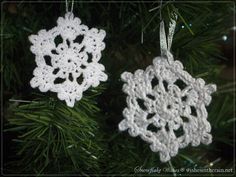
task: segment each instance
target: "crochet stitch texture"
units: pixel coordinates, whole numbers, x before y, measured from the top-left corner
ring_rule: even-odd
[[[211,130],[211,126],[207,119],[208,114],[205,106],[210,104],[211,100],[211,93],[216,92],[216,85],[212,84],[206,85],[204,80],[200,78],[196,79],[192,77],[189,73],[183,70],[183,64],[179,61],[174,61],[173,57],[169,52],[168,59],[164,57],[156,57],[153,61],[153,65],[148,66],[145,70],[136,70],[134,74],[125,71],[121,76],[122,80],[126,83],[123,86],[123,90],[127,95],[127,106],[123,112],[124,118],[119,125],[119,130],[124,131],[128,129],[129,134],[134,137],[139,136],[146,142],[150,143],[150,147],[153,152],[159,152],[161,162],[166,162],[172,157],[177,155],[179,149],[186,147],[190,142],[192,146],[197,146],[201,143],[208,144],[212,142]]]
[[[34,69],[33,73],[34,77],[30,81],[31,86],[34,88],[38,87],[41,92],[46,92],[48,91],[57,92],[57,95],[60,100],[65,100],[68,106],[73,107],[76,100],[80,100],[84,91],[88,89],[90,86],[97,87],[101,81],[107,81],[107,76],[104,72],[105,69],[103,65],[98,63],[101,57],[101,52],[105,47],[103,40],[106,34],[104,30],[99,30],[95,28],[90,29],[85,25],[81,24],[81,20],[73,15],[73,13],[69,12],[63,17],[59,17],[57,21],[57,26],[48,31],[44,30],[40,30],[37,35],[33,35],[29,36],[29,40],[33,44],[29,49],[35,54],[37,67]]]

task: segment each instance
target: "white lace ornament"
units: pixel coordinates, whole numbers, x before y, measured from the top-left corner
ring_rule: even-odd
[[[190,142],[192,146],[198,146],[201,142],[204,144],[208,144],[212,142],[212,137],[210,133],[211,129],[210,123],[207,120],[207,112],[205,106],[210,104],[211,100],[210,94],[216,91],[216,85],[210,84],[206,86],[204,80],[200,78],[196,79],[192,77],[189,73],[183,70],[183,64],[179,61],[174,61],[172,54],[169,52],[175,27],[175,21],[172,21],[169,32],[168,41],[168,49],[164,29],[164,22],[161,23],[160,31],[161,51],[164,56],[155,58],[152,65],[147,67],[146,70],[138,70],[133,74],[125,72],[120,76],[124,82],[123,91],[128,94],[127,101],[127,106],[123,112],[125,119],[122,120],[119,125],[119,130],[123,131],[128,129],[129,134],[134,137],[139,136],[145,141],[150,143],[150,147],[153,152],[159,152],[161,162],[166,162],[172,157],[177,155],[179,148],[185,148]]]
[[[82,24],[80,19],[74,16],[72,12],[67,12],[64,17],[59,17],[57,21],[57,26],[48,31],[44,30],[40,30],[37,35],[33,35],[29,36],[29,41],[33,44],[30,49],[35,54],[37,66],[33,72],[34,76],[30,82],[30,83],[33,88],[38,87],[41,92],[45,92],[49,91],[56,92],[60,100],[65,100],[68,106],[73,107],[76,100],[80,100],[84,91],[88,89],[90,86],[97,87],[100,81],[107,81],[107,76],[104,72],[105,69],[103,65],[98,63],[101,57],[101,52],[105,47],[103,40],[106,34],[104,30],[99,30],[95,28],[90,29],[86,26]]]

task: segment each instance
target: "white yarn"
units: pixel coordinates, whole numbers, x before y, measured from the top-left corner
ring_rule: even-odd
[[[67,12],[64,17],[59,17],[57,21],[57,26],[48,31],[44,30],[40,30],[37,35],[32,35],[28,37],[32,44],[30,50],[35,54],[37,67],[35,69],[33,73],[34,76],[30,82],[30,83],[33,88],[38,87],[41,92],[46,92],[48,91],[57,92],[59,100],[65,100],[68,106],[73,107],[76,100],[80,100],[84,91],[88,89],[90,86],[94,87],[98,86],[100,81],[106,81],[108,77],[104,72],[105,69],[103,65],[98,63],[101,57],[101,52],[105,47],[103,40],[106,34],[104,30],[99,30],[95,28],[90,29],[85,25],[81,24],[81,20],[73,15],[71,12]],[[57,45],[55,41],[59,36],[62,38],[62,42]],[[82,41],[78,41],[79,37],[80,37]]]
[[[123,91],[128,94],[127,101],[127,107],[124,109],[123,114],[125,118],[119,125],[119,129],[123,131],[128,129],[129,134],[134,137],[139,136],[145,141],[151,144],[150,147],[153,152],[160,152],[160,161],[165,162],[178,153],[178,149],[186,147],[190,142],[192,146],[198,146],[201,142],[204,144],[208,144],[212,142],[212,137],[210,133],[211,129],[210,123],[207,120],[207,112],[205,106],[211,102],[211,98],[210,94],[216,91],[216,85],[210,84],[205,86],[205,82],[202,78],[195,79],[187,72],[183,70],[183,66],[180,61],[176,61],[169,63],[166,58],[156,57],[153,62],[153,66],[147,67],[145,71],[141,70],[137,70],[134,74],[128,72],[124,72],[121,77],[124,82]],[[155,85],[151,83],[156,78],[159,83]],[[148,128],[150,125],[154,126],[156,130],[151,130]]]
[[[145,70],[136,70],[134,74],[128,72],[124,72],[121,77],[124,82],[123,90],[128,96],[126,100],[127,102],[127,106],[123,112],[124,119],[119,124],[119,130],[123,131],[128,130],[129,134],[134,137],[139,136],[145,141],[150,143],[150,147],[153,152],[159,152],[161,162],[166,162],[170,160],[170,158],[177,155],[180,148],[185,148],[189,143],[193,146],[198,146],[201,142],[204,144],[208,144],[212,142],[211,130],[211,126],[207,119],[208,114],[205,106],[210,104],[211,100],[211,94],[216,91],[216,85],[212,84],[206,85],[204,80],[200,78],[196,79],[183,69],[183,64],[179,61],[175,61],[169,50],[171,45],[175,23],[172,21],[169,29],[168,44],[167,43],[164,28],[164,22],[161,23],[160,36],[161,52],[163,56],[154,58],[153,65],[148,66]]]

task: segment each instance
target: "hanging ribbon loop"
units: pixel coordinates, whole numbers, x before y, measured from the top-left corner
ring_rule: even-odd
[[[175,19],[171,19],[169,26],[168,36],[166,38],[165,27],[164,21],[161,21],[160,26],[160,44],[161,56],[163,57],[167,57],[168,61],[174,60],[173,59],[173,57],[171,57],[172,55],[170,51],[172,43],[174,33],[177,19],[177,15],[176,14],[174,15]]]
[[[69,0],[66,0],[66,12],[68,12],[72,13],[73,12],[74,0],[72,0],[71,4],[71,8],[69,12],[68,1]]]

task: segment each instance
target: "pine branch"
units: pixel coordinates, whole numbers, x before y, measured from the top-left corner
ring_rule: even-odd
[[[18,173],[20,172],[35,173],[40,174],[68,170],[82,174],[86,174],[90,173],[94,170],[98,169],[99,165],[98,163],[102,155],[102,149],[99,142],[99,136],[100,138],[102,133],[98,134],[99,118],[98,116],[99,108],[86,97],[79,102],[73,109],[68,107],[60,101],[44,97],[38,99],[31,103],[17,106],[12,110],[12,115],[8,118],[9,124],[9,128],[4,131],[8,132],[11,131],[17,132],[18,136],[15,140],[19,144],[18,155],[22,158],[17,163],[17,169],[15,169]]]

